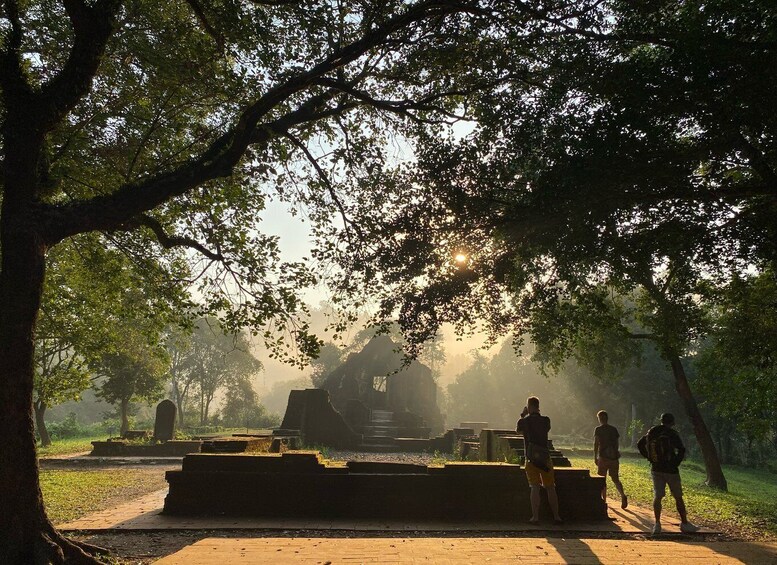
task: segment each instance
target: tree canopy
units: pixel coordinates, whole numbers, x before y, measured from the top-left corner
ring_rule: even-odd
[[[501,42],[514,57],[500,62],[521,78],[502,88],[480,90],[467,99],[475,122],[470,134],[435,126],[420,128],[414,137],[417,161],[385,170],[381,185],[400,204],[389,211],[361,209],[374,220],[371,253],[363,257],[349,248],[337,257],[347,273],[344,288],[358,280],[353,271],[363,272],[365,285],[382,289],[380,318],[396,317],[417,349],[447,321],[463,330],[483,324],[495,337],[510,332],[529,335],[557,361],[573,353],[611,372],[633,355],[636,339],[653,339],[675,373],[677,386],[703,450],[710,484],[726,487],[715,450],[688,382],[681,358],[704,334],[706,320],[697,295],[705,285],[722,284],[735,273],[774,257],[777,153],[772,82],[777,75],[775,6],[765,2],[682,2],[615,2],[570,4],[554,15],[529,2],[515,12],[531,12],[536,32],[528,43],[522,35],[505,34]],[[612,355],[610,360],[589,355],[595,349]]]
[[[69,241],[53,249],[48,256],[48,272],[36,337],[35,376],[35,402],[36,426],[44,446],[49,441],[44,418],[46,408],[79,397],[81,392],[90,386],[94,378],[89,367],[105,353],[115,353],[123,346],[127,327],[137,328],[139,320],[154,317],[161,323],[186,323],[186,313],[190,301],[180,286],[168,283],[169,277],[184,268],[184,264],[161,265],[152,256],[136,261],[92,233]],[[158,338],[158,330],[146,324],[149,339]],[[137,300],[138,293],[145,296],[145,300]]]
[[[745,434],[749,441],[769,439],[776,441],[777,380],[775,373],[777,366],[777,285],[774,269],[768,269],[760,274],[734,278],[725,288],[721,289],[710,305],[712,331],[697,355],[697,379],[701,392],[712,401],[718,413],[735,424]]]

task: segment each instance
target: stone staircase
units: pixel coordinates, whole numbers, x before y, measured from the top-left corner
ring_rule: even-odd
[[[393,412],[382,410],[372,410],[369,424],[365,425],[363,429],[363,434],[362,443],[359,447],[360,451],[375,452],[389,452],[397,450],[393,439],[397,436],[399,428],[395,425]]]

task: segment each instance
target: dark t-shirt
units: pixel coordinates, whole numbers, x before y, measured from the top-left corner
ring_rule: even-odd
[[[548,433],[551,428],[550,418],[536,413],[532,413],[518,420],[517,425],[517,431],[523,434],[526,452],[529,453],[528,442],[542,447],[547,448],[548,442]]]
[[[594,435],[599,440],[598,451],[598,456],[610,459],[617,459],[619,456],[618,446],[619,432],[615,427],[608,424],[603,424],[595,428]]]

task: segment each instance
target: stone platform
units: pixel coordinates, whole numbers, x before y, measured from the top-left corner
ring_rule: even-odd
[[[457,520],[433,521],[384,520],[366,518],[360,519],[327,519],[215,516],[178,516],[163,514],[162,510],[167,488],[114,507],[93,513],[68,523],[57,525],[60,530],[98,533],[114,531],[190,531],[194,530],[299,531],[315,531],[325,536],[329,532],[424,532],[448,535],[453,532],[463,535],[475,532],[497,532],[503,535],[525,535],[553,532],[577,535],[588,534],[627,535],[648,533],[653,525],[652,510],[632,505],[623,511],[613,499],[609,510],[610,520],[568,521],[558,527],[548,520],[536,526],[514,516],[508,520],[497,521],[490,519],[474,521]],[[668,509],[663,519],[664,533],[660,539],[670,539],[679,535],[679,519]],[[703,527],[697,537],[716,533]]]
[[[524,470],[518,465],[494,463],[449,463],[443,467],[377,462],[351,462],[343,466],[325,466],[316,452],[275,455],[250,455],[192,454],[184,457],[181,471],[168,471],[165,475],[170,486],[163,512],[172,515],[210,515],[284,517],[323,519],[377,518],[384,519],[460,521],[529,519],[529,489]],[[607,520],[606,504],[600,498],[604,478],[591,477],[587,469],[556,469],[556,480],[561,514],[571,520]],[[544,497],[540,516],[551,516]]]
[[[466,456],[465,451],[473,451],[477,448],[477,458],[481,461],[516,461],[525,464],[524,439],[522,435],[510,430],[485,428],[481,430],[478,443],[464,442],[467,448],[462,447],[462,456]],[[548,448],[555,468],[572,466],[570,461],[558,450],[554,446],[552,440],[548,440]]]
[[[93,448],[89,456],[94,457],[170,457],[183,456],[190,453],[195,453],[201,450],[202,442],[198,440],[174,440],[152,444],[140,444],[129,440],[116,439],[104,441],[92,441]]]
[[[202,441],[201,453],[239,453],[262,452],[268,452],[272,450],[274,437],[270,434],[261,436],[255,436],[244,434],[233,434],[232,436],[218,437]]]

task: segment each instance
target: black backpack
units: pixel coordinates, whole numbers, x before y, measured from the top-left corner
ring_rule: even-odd
[[[647,458],[653,463],[667,463],[672,461],[675,456],[675,451],[672,443],[672,439],[668,430],[664,428],[654,433],[649,432],[647,436],[646,448],[647,454]]]

